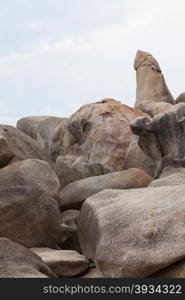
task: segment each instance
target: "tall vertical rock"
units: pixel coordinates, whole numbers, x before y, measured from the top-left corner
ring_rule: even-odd
[[[157,61],[150,53],[142,51],[138,51],[134,63],[134,67],[136,71],[137,82],[136,99],[135,106],[136,108],[153,116],[154,115],[164,111],[170,107],[175,101],[173,97],[168,88],[163,75],[160,67]]]

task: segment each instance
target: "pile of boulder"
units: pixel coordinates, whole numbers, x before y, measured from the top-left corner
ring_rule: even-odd
[[[137,87],[135,108],[129,107],[113,99],[107,99],[82,106],[75,114],[68,118],[48,116],[36,116],[23,118],[17,122],[17,127],[0,124],[0,278],[30,278],[81,277],[85,278],[104,277],[185,277],[185,202],[184,198],[185,188],[185,96],[184,92],[175,100],[169,90],[157,60],[148,52],[138,51],[134,63],[137,79]]]

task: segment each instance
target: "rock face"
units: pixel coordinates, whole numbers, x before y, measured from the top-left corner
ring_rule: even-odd
[[[0,168],[4,167],[13,162],[30,158],[45,160],[49,162],[50,162],[49,154],[43,149],[41,149],[38,143],[30,137],[20,131],[12,126],[4,125],[0,125]]]
[[[151,182],[149,186],[151,187],[164,186],[181,185],[185,185],[185,168],[176,168],[169,166],[165,168],[159,179],[155,180],[152,182]]]
[[[61,239],[60,212],[56,200],[46,193],[38,188],[28,187],[13,187],[0,190],[0,237],[6,237],[14,241],[27,247],[48,247],[55,248],[57,244]]]
[[[0,259],[1,257],[0,266],[0,278],[40,278],[57,277],[42,260],[30,250],[8,239],[4,238],[0,238]]]
[[[185,257],[185,242],[184,238],[185,232],[184,222],[185,212],[185,203],[184,199],[185,185],[180,186],[147,188],[131,190],[105,190],[87,199],[81,210],[78,224],[81,249],[85,256],[93,260],[104,277],[146,277],[168,266]]]
[[[39,189],[45,192],[49,195],[54,198],[58,201],[59,199],[59,194],[61,189],[59,180],[57,176],[51,167],[47,162],[36,159],[26,159],[28,160],[19,161],[12,164],[4,168],[0,169],[0,183],[3,188],[8,188],[20,186],[31,186],[34,188]]]
[[[24,133],[28,135],[34,139],[36,139],[36,137],[37,129],[40,123],[48,117],[46,116],[29,116],[31,117],[27,117],[21,118],[21,119],[17,121],[17,126],[16,124],[17,129],[18,129]]]
[[[177,167],[185,166],[184,150],[185,146],[184,132],[185,122],[185,103],[180,103],[173,106],[169,110],[154,117],[152,120],[147,118],[139,118],[134,121],[131,125],[133,132],[139,136],[139,144],[141,148],[145,153],[148,156],[155,162],[156,166],[156,177],[159,177],[164,167],[171,165]]]
[[[62,241],[60,244],[61,249],[75,250],[79,252],[81,252],[80,246],[77,233],[77,222],[79,215],[80,211],[78,210],[66,210],[61,214],[61,218],[62,236]]]
[[[135,58],[134,67],[136,71],[137,82],[136,101],[135,106],[136,108],[153,116],[158,113],[163,112],[170,108],[171,104],[175,104],[175,101],[169,90],[167,86],[159,65],[155,58],[151,54],[147,52],[142,51],[138,51]]]
[[[115,189],[126,189],[139,188],[148,186],[151,181],[152,181],[152,177],[142,170],[137,169],[133,169],[135,168],[124,171],[116,172],[104,175],[97,176],[91,177],[77,181],[66,186],[62,191],[60,195],[60,207],[62,210],[69,209],[76,209],[80,208],[85,200],[89,197],[96,193],[108,188]]]
[[[148,156],[142,151],[138,143],[139,138],[138,137],[137,135],[133,135],[132,139],[128,148],[126,154],[123,167],[124,169],[137,168],[143,170],[150,175],[153,176],[155,175],[156,165],[156,163]]]
[[[70,250],[54,250],[47,248],[32,248],[32,251],[42,258],[42,260],[48,265],[50,269],[60,277],[73,277],[78,275],[82,273],[88,269],[89,262],[88,261],[85,257],[85,256],[79,254],[78,252]]]
[[[104,168],[101,164],[97,163],[89,163],[88,161],[84,161],[81,157],[78,158],[67,155],[65,156],[59,156],[56,161],[55,171],[58,176],[62,188],[72,182],[85,178],[104,174],[108,173],[108,170]]]
[[[181,93],[177,98],[176,100],[176,104],[181,103],[185,103],[185,93]]]
[[[57,150],[57,145],[55,145],[55,149],[53,152],[53,142],[56,138],[56,131],[59,125],[61,127],[63,123],[67,120],[66,118],[62,118],[50,116],[39,116],[37,117],[28,117],[20,119],[17,123],[17,128],[37,141],[41,147],[42,148],[46,149],[50,154],[52,159],[55,160],[60,153],[61,152]]]
[[[61,143],[60,148],[62,149],[63,155],[81,156],[84,161],[88,161],[90,163],[99,163],[108,169],[114,171],[122,169],[123,164],[126,152],[130,142],[132,134],[130,127],[131,122],[138,117],[145,115],[138,111],[120,103],[112,99],[106,99],[101,101],[82,106],[75,114],[68,119],[65,125],[58,129],[58,133],[56,132],[55,142],[53,142],[53,151],[55,151],[55,143],[59,149],[59,143]]]

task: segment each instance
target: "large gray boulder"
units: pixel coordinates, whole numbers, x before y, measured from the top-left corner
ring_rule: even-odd
[[[105,190],[87,199],[82,207],[78,221],[79,237],[82,253],[88,258],[94,261],[98,270],[102,273],[104,277],[147,277],[185,257],[185,228],[184,224],[185,212],[185,202],[184,198],[185,190],[185,185],[178,186],[158,187],[127,190]]]
[[[139,144],[144,153],[154,161],[156,166],[156,178],[159,177],[164,167],[171,165],[175,167],[185,167],[185,155],[184,157],[185,141],[184,135],[185,127],[185,103],[180,103],[173,106],[168,110],[164,113],[157,115],[152,119],[146,117],[142,118],[137,118],[132,122],[131,127],[134,133],[139,136]]]
[[[91,103],[83,106],[63,124],[58,127],[58,131],[56,130],[53,140],[52,151],[57,153],[61,149],[61,155],[69,155],[77,157],[82,157],[84,161],[88,161],[90,164],[95,163],[99,163],[106,168],[112,171],[117,171],[123,169],[123,164],[126,152],[131,140],[132,134],[130,127],[131,122],[138,117],[145,116],[143,113],[127,106],[113,99],[105,99],[99,102]]]
[[[36,137],[37,129],[40,123],[47,118],[49,117],[47,116],[28,116],[30,117],[25,117],[18,120],[16,125],[17,129],[18,129],[24,133],[28,135],[34,139],[36,139]]]
[[[9,188],[19,186],[30,186],[34,188],[39,189],[45,192],[49,195],[54,198],[58,201],[59,199],[59,194],[61,189],[59,180],[56,174],[49,164],[45,161],[36,159],[27,159],[25,160],[19,161],[11,164],[4,168],[0,169],[0,183],[1,187],[5,188]]]
[[[97,176],[87,178],[79,180],[68,185],[61,191],[60,196],[60,203],[59,203],[61,210],[72,209],[79,209],[82,205],[85,200],[92,195],[101,191],[108,188],[115,189],[128,189],[145,187],[149,185],[152,180],[152,177],[142,170],[132,168],[128,170]]]
[[[109,172],[110,171],[106,169],[99,163],[89,163],[88,161],[84,161],[82,157],[76,157],[67,155],[65,156],[60,156],[57,158],[55,167],[55,171],[58,176],[62,188],[72,182],[74,182],[81,179],[89,177],[94,176],[105,174]]]
[[[164,186],[182,185],[185,185],[185,168],[179,167],[181,168],[177,168],[170,166],[169,166],[165,168],[164,169],[159,179],[157,179],[151,182],[149,186],[151,187]]]
[[[40,257],[35,254],[30,250],[21,245],[18,244],[8,239],[4,238],[0,238],[0,278],[42,278],[57,277],[55,273],[53,273],[49,267],[40,259]]]
[[[32,248],[32,251],[40,257],[49,267],[52,271],[60,277],[73,277],[78,275],[84,272],[88,269],[89,262],[85,257],[85,256],[80,254],[76,251],[70,250],[55,250],[47,248]]]
[[[142,51],[138,51],[134,63],[134,67],[136,71],[137,83],[136,98],[135,107],[140,110],[153,116],[157,114],[165,111],[170,108],[171,105],[175,103],[175,101],[169,90],[167,86],[159,65],[157,61],[150,53]]]
[[[0,237],[6,237],[14,241],[27,247],[47,247],[56,248],[57,244],[61,239],[60,212],[58,206],[57,201],[48,194],[36,187],[21,186],[17,187],[1,188],[0,193]]]
[[[33,158],[47,161],[50,163],[52,163],[48,153],[45,149],[41,149],[41,148],[37,141],[36,141],[30,137],[19,130],[12,126],[4,125],[0,125],[0,168],[7,166],[7,165],[16,161],[25,160],[23,159]]]

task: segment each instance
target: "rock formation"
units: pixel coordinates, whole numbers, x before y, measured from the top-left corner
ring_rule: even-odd
[[[147,188],[126,190],[105,190],[90,197],[83,205],[80,213],[78,225],[79,229],[79,236],[82,252],[90,259],[94,261],[99,271],[106,277],[146,277],[182,259],[185,255],[185,242],[184,238],[185,232],[184,222],[185,212],[184,208],[185,204],[184,199],[185,185],[180,186]]]
[[[159,65],[155,58],[151,54],[147,52],[142,51],[138,51],[135,58],[134,67],[136,71],[137,82],[136,99],[135,106],[136,108],[153,116],[159,113],[167,110],[171,105],[175,103],[175,101],[169,90],[167,86]]]
[[[132,168],[128,170],[116,172],[104,175],[96,176],[83,179],[75,182],[68,185],[61,191],[60,198],[60,203],[59,203],[61,210],[70,209],[79,209],[87,198],[96,193],[108,188],[115,189],[127,189],[140,188],[148,186],[152,180],[152,177],[145,172],[141,170]]]
[[[138,51],[134,62],[137,78],[137,91],[135,108],[129,107],[111,98],[84,105],[78,111],[68,118],[49,116],[35,116],[23,118],[17,122],[17,128],[0,124],[0,278],[28,278],[80,277],[87,278],[110,277],[185,277],[185,229],[184,225],[185,211],[184,195],[185,191],[185,97],[183,92],[175,101],[168,88],[158,63],[152,55],[146,52]]]
[[[184,151],[185,145],[184,133],[185,123],[185,103],[180,103],[173,106],[165,112],[157,115],[153,119],[145,118],[147,117],[135,119],[131,125],[133,132],[139,136],[139,144],[141,148],[145,153],[148,156],[155,162],[156,166],[156,177],[158,177],[162,171],[165,166],[172,165],[177,167],[185,165]]]

